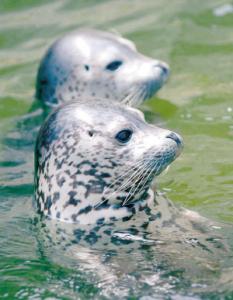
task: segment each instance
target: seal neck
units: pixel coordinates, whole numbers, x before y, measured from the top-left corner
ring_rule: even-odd
[[[108,223],[113,222],[119,220],[126,221],[131,219],[134,215],[143,210],[151,206],[154,201],[154,192],[150,189],[149,189],[146,196],[143,200],[139,200],[133,203],[124,206],[115,204],[107,205],[102,205],[98,207],[94,208],[88,212],[79,215],[75,217],[75,222],[71,219],[66,219],[60,218],[59,221],[70,223],[76,223],[82,225],[87,225],[96,224],[100,225],[104,223]]]

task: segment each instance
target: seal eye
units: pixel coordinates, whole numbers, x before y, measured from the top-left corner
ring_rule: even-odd
[[[131,138],[133,133],[132,130],[128,129],[125,129],[121,131],[116,134],[115,139],[119,142],[124,144],[128,142]]]
[[[123,63],[122,61],[118,60],[114,61],[113,61],[106,66],[105,69],[110,71],[114,71],[118,69]]]

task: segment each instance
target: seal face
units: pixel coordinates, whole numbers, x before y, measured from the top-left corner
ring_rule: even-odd
[[[63,221],[83,224],[100,223],[129,217],[145,207],[154,198],[149,186],[156,175],[157,176],[178,156],[182,148],[182,140],[180,136],[170,131],[147,124],[142,116],[141,112],[136,109],[120,105],[115,102],[111,102],[101,99],[83,100],[76,102],[70,102],[56,109],[48,118],[42,127],[37,138],[35,157],[35,194],[39,212],[54,219],[59,219]]]
[[[48,105],[54,105],[73,100],[82,97],[94,98],[98,97],[107,99],[110,98],[119,102],[123,102],[132,106],[137,106],[144,100],[153,96],[155,92],[159,90],[166,81],[169,75],[169,66],[164,62],[152,59],[137,52],[135,45],[130,41],[114,34],[96,30],[84,29],[69,34],[56,41],[48,50],[41,62],[37,75],[36,92],[36,98]]]

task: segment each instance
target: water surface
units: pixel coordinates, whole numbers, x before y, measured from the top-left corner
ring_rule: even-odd
[[[219,233],[231,247],[233,219],[233,167],[232,163],[233,137],[233,82],[232,78],[233,62],[233,15],[231,10],[217,10],[228,2],[219,0],[129,1],[90,1],[61,0],[56,1],[20,0],[16,1],[2,0],[0,6],[0,154],[0,299],[67,299],[106,298],[151,299],[233,299],[233,250],[229,250],[223,255],[211,255],[218,266],[209,266],[202,275],[193,262],[196,251],[185,257],[187,264],[169,255],[169,250],[163,256],[163,248],[156,246],[157,251],[153,251],[145,246],[129,253],[123,246],[117,257],[111,249],[97,252],[85,249],[75,261],[56,250],[56,259],[50,247],[46,247],[35,226],[32,204],[33,186],[33,150],[36,133],[43,119],[42,111],[38,108],[32,109],[35,77],[39,61],[47,47],[58,37],[66,32],[83,26],[116,31],[135,42],[139,50],[150,56],[167,61],[171,66],[172,74],[169,82],[157,95],[143,106],[148,121],[176,130],[185,138],[185,149],[182,155],[159,180],[159,190],[175,203],[198,212],[202,215],[220,224]],[[97,274],[113,274],[117,277],[108,284],[105,277],[97,277]]]

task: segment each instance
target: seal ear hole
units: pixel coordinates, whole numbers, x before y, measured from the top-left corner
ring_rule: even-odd
[[[90,70],[90,66],[88,65],[84,65],[85,70],[88,71]]]
[[[94,134],[94,131],[90,130],[89,129],[88,134],[91,138]]]
[[[113,61],[106,66],[105,69],[110,71],[114,71],[118,69],[123,63],[124,62],[120,60],[117,60]]]

